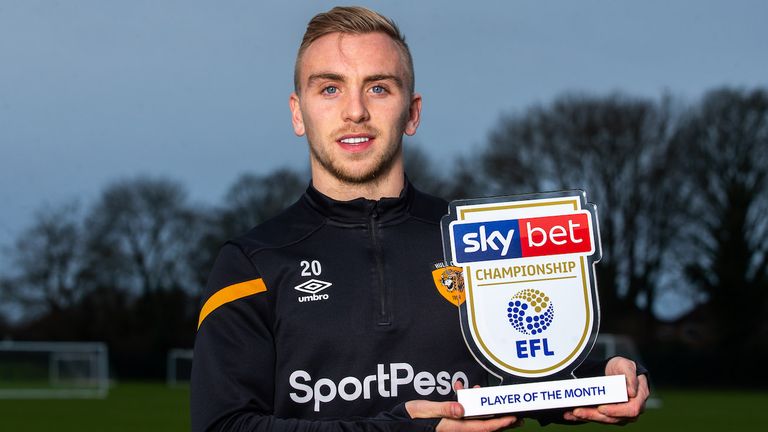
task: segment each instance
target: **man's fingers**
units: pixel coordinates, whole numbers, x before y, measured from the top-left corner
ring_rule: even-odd
[[[464,384],[461,380],[457,380],[453,383],[453,387],[454,391],[456,391],[464,389]],[[471,388],[481,388],[481,386],[479,385],[475,385]]]
[[[459,432],[492,431],[521,425],[516,416],[509,416],[487,419],[474,419],[466,420],[462,419],[464,412],[463,407],[457,402],[436,402],[421,400],[414,400],[406,403],[406,409],[411,418],[442,418],[436,430],[448,432],[454,431]]]
[[[580,421],[580,419],[573,414],[572,411],[568,411],[564,413],[563,417],[565,420],[572,421]]]
[[[627,359],[623,357],[612,357],[608,362],[606,366],[606,375],[617,375],[622,374],[626,375],[636,373],[636,365],[634,361]]]
[[[518,420],[516,416],[507,416],[481,420],[463,420],[443,419],[436,427],[436,432],[483,432],[494,431],[506,428],[517,427],[523,424],[522,419]]]
[[[596,407],[581,407],[565,413],[563,419],[571,421],[590,421],[611,424],[624,424],[636,421],[644,409],[645,402],[649,394],[646,375],[640,375],[637,379],[637,393],[635,397],[630,397],[628,402],[623,403],[607,404]]]
[[[583,407],[574,409],[571,413],[567,413],[563,416],[566,420],[577,421],[589,421],[607,424],[623,424],[627,422],[627,419],[618,417],[614,417],[603,414],[596,408],[588,408]]]
[[[610,359],[606,366],[605,375],[624,375],[627,386],[627,391],[629,398],[634,398],[637,394],[638,389],[637,368],[635,362],[622,357],[615,357]]]
[[[615,418],[619,418],[636,419],[642,412],[642,405],[635,400],[630,400],[629,402],[617,404],[608,404],[599,406],[595,409],[603,415]]]
[[[649,395],[649,391],[647,383],[647,378],[645,375],[641,375],[637,378],[638,386],[637,395],[634,397],[630,397],[627,403],[610,404],[602,405],[596,408],[603,414],[614,417],[622,417],[632,419],[636,418],[644,411],[645,403]]]
[[[638,377],[635,371],[625,374],[625,378],[627,386],[627,394],[630,399],[635,398],[638,392]]]
[[[422,400],[413,400],[407,402],[405,406],[408,413],[412,418],[443,418],[458,419],[462,418],[464,414],[464,410],[461,404],[457,402],[437,402]]]
[[[481,419],[463,419],[464,411],[463,406],[457,402],[437,402],[422,400],[414,400],[406,403],[405,407],[411,418],[439,418],[443,419],[438,423],[436,430],[442,432],[485,432],[520,426],[522,425],[522,419],[518,420],[517,416],[507,416],[495,418]],[[458,379],[453,385],[454,391],[463,390],[464,384]]]

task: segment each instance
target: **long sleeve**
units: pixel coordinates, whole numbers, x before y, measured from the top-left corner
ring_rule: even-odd
[[[237,245],[229,243],[223,247],[211,273],[204,298],[194,350],[191,391],[192,431],[379,431],[402,430],[424,431],[433,430],[436,420],[418,421],[410,419],[402,403],[389,411],[370,418],[353,417],[333,420],[311,420],[291,418],[280,418],[274,415],[275,379],[276,358],[275,350],[273,293],[265,283],[248,256]]]

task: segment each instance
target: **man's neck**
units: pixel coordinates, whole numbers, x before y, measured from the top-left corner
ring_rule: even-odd
[[[312,179],[314,188],[326,196],[338,201],[347,201],[362,197],[371,200],[379,200],[383,198],[398,197],[402,191],[405,185],[405,177],[402,169],[393,169],[386,175],[366,183],[349,183],[327,175],[317,175],[313,172]]]

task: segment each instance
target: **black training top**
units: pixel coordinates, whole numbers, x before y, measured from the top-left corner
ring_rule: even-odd
[[[457,307],[438,291],[440,264],[443,260],[439,221],[447,210],[447,202],[416,191],[409,183],[399,197],[374,201],[361,199],[341,203],[326,197],[310,186],[304,195],[286,211],[227,244],[222,249],[212,271],[204,298],[194,352],[191,407],[193,431],[315,430],[431,430],[436,421],[416,422],[410,419],[400,403],[413,399],[454,400],[451,382],[459,378],[467,385],[484,384],[487,374],[474,360],[463,342],[459,324]]]

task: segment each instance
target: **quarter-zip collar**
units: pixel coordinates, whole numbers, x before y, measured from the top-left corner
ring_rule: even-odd
[[[408,216],[415,191],[410,182],[406,178],[405,186],[398,197],[390,198],[383,198],[379,200],[371,200],[363,198],[359,198],[348,201],[337,201],[321,193],[311,183],[304,194],[305,201],[314,209],[329,219],[342,223],[366,223],[373,217],[383,224],[396,221]]]

